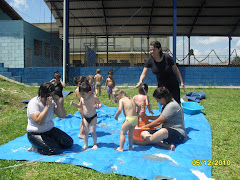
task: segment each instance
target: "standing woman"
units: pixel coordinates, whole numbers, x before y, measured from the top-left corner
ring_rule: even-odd
[[[162,52],[161,43],[158,41],[152,41],[150,45],[150,52],[151,56],[149,57],[145,63],[144,68],[141,75],[139,80],[138,85],[140,85],[146,77],[150,68],[152,69],[152,71],[156,76],[158,84],[158,87],[163,86],[165,86],[170,92],[175,100],[179,103],[180,103],[180,94],[179,83],[176,76],[177,75],[181,83],[182,88],[184,89],[184,85],[181,74],[172,57]]]
[[[38,92],[38,96],[32,98],[28,104],[27,113],[28,120],[27,131],[27,135],[29,140],[32,145],[28,150],[37,152],[41,154],[48,155],[52,155],[61,153],[61,149],[71,148],[73,144],[73,139],[67,134],[61,130],[55,127],[53,122],[54,114],[61,118],[65,118],[66,114],[63,105],[59,101],[59,96],[55,95],[55,90],[54,85],[50,82],[45,82],[40,85]]]

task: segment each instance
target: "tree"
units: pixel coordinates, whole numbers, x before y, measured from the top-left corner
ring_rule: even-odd
[[[240,66],[240,57],[239,56],[235,56],[233,60],[231,62],[232,65],[236,66]]]

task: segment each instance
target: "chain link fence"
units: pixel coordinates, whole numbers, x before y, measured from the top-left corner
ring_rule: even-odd
[[[88,37],[74,38],[70,39],[70,66],[75,67],[90,67],[95,66],[100,67],[117,66],[130,67],[143,66],[149,55],[149,45],[152,41],[157,40],[161,42],[163,51],[173,56],[172,47],[172,37],[135,37],[131,36],[121,37],[111,37],[107,39],[106,37],[100,37],[90,36]],[[233,66],[239,65],[239,59],[238,55],[240,52],[240,38],[234,38],[231,42],[230,61],[229,60],[229,42],[228,38],[218,37],[202,37],[204,38],[194,37],[189,40],[187,37],[177,37],[177,43],[176,62],[178,65],[191,66],[229,66],[229,61]]]

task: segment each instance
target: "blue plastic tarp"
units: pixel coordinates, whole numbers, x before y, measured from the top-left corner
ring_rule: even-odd
[[[68,115],[66,119],[55,118],[54,122],[56,127],[60,128],[71,136],[74,140],[73,148],[64,150],[61,155],[47,156],[41,155],[27,150],[31,145],[28,140],[26,135],[19,137],[12,141],[0,146],[0,159],[5,160],[26,160],[31,161],[36,160],[44,162],[55,162],[73,164],[91,168],[103,173],[114,173],[123,175],[127,175],[143,179],[165,178],[188,179],[199,179],[200,176],[211,178],[211,173],[212,167],[204,164],[204,160],[212,160],[212,144],[211,129],[207,120],[203,114],[189,115],[185,114],[185,125],[189,139],[183,144],[178,145],[175,151],[171,151],[157,146],[147,146],[133,145],[133,151],[128,151],[128,138],[126,134],[126,140],[123,153],[114,150],[119,144],[121,126],[125,118],[122,113],[119,117],[119,121],[117,121],[113,118],[118,108],[112,107],[108,107],[104,105],[101,109],[97,110],[98,120],[97,126],[98,146],[99,147],[96,151],[91,149],[93,143],[91,135],[89,133],[89,147],[86,151],[80,152],[80,150],[84,144],[83,139],[78,138],[80,127],[81,118],[79,113],[77,112],[73,115]],[[195,165],[197,160],[203,161],[202,165]],[[159,114],[159,110],[154,110],[155,115]]]

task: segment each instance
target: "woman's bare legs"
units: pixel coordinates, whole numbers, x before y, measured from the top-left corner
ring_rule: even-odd
[[[161,141],[163,141],[163,140],[168,138],[168,130],[165,128],[163,128],[159,130],[153,134],[151,134],[147,131],[143,131],[141,134],[142,139],[144,139],[144,141],[138,141],[134,140],[134,144],[143,145],[155,145],[163,147],[172,150],[170,151],[174,151],[175,149],[175,148],[174,144],[167,144]]]

